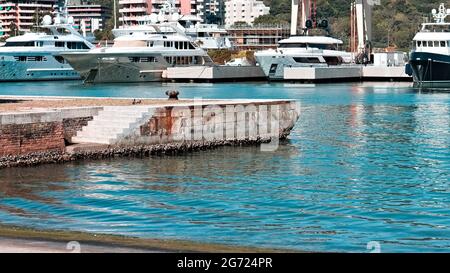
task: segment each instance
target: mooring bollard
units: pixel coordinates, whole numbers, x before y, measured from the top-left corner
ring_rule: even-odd
[[[175,90],[171,90],[173,91],[166,91],[165,95],[166,94],[168,97],[169,95],[169,100],[178,100],[178,98],[179,92]]]

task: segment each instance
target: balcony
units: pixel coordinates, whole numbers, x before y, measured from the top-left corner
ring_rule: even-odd
[[[135,7],[131,8],[123,8],[119,10],[119,13],[134,13],[138,12],[145,13],[147,12],[147,9],[144,7]]]
[[[146,4],[147,2],[147,0],[119,0],[119,4],[123,5],[124,4]]]

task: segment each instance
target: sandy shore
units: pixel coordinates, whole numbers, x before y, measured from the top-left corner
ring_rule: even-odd
[[[0,237],[0,253],[160,253],[168,251],[143,249],[106,245],[98,245],[87,243],[80,243],[75,241],[65,242],[59,242],[40,239],[17,239]]]
[[[81,253],[129,253],[137,252],[154,253],[181,253],[189,252],[216,253],[264,253],[291,252],[293,251],[265,248],[244,247],[229,245],[197,242],[178,240],[147,239],[123,236],[66,231],[52,230],[38,230],[16,227],[0,225],[0,253],[59,253],[71,253],[74,248],[77,253],[79,243]]]

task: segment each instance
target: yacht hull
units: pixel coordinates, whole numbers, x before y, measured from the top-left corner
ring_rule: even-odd
[[[264,73],[267,78],[275,81],[284,80],[284,69],[287,67],[324,67],[328,65],[324,64],[319,64],[321,63],[313,64],[308,64],[296,63],[291,56],[271,55],[261,55],[255,54],[255,58],[257,62],[260,66]]]
[[[428,88],[450,88],[450,56],[441,54],[420,52],[412,52],[410,57],[410,61],[409,63],[411,67],[413,76],[414,84],[415,87]]]
[[[129,57],[126,56],[102,54],[77,54],[63,54],[63,56],[80,74],[82,79],[87,83],[109,83],[132,82],[146,82],[161,81],[163,72],[167,66],[163,63],[163,59],[158,62],[140,62],[136,63],[130,62]],[[139,54],[133,54],[133,56],[139,57]],[[148,55],[142,55],[142,57],[148,57]]]
[[[0,55],[0,81],[34,81],[67,80],[77,80],[81,79],[79,73],[72,68],[69,64],[57,62],[53,55],[42,55],[45,57],[45,61],[19,61],[14,57],[22,56],[26,58],[28,55],[19,54],[15,54],[15,56],[9,55]]]

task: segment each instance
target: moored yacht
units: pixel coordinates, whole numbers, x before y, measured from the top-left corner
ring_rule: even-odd
[[[187,37],[180,33],[167,34],[163,33],[159,33],[162,27],[169,28],[170,24],[164,25],[159,24],[151,26],[156,30],[150,33],[137,32],[130,35],[122,36],[115,39],[113,47],[96,48],[86,52],[62,54],[65,59],[78,71],[86,83],[125,82],[138,82],[161,81],[163,73],[168,67],[181,66],[202,66],[213,65],[212,60],[205,51],[197,46]]]
[[[267,77],[272,80],[280,80],[284,78],[284,69],[287,67],[324,67],[334,65],[339,65],[352,62],[352,54],[338,49],[343,43],[341,40],[325,36],[313,36],[305,35],[303,36],[291,36],[290,38],[279,41],[279,45],[277,49],[272,49],[256,52],[255,57]]]
[[[181,31],[200,47],[204,49],[230,49],[232,45],[230,40],[227,36],[227,31],[223,28],[216,24],[205,24],[201,22],[203,21],[200,17],[193,15],[180,15],[177,9],[172,1],[165,1],[158,14],[154,13],[150,15],[144,16],[138,19],[136,25],[128,25],[125,23],[121,26],[113,29],[112,32],[115,38],[127,35],[131,35],[134,33],[144,33],[148,34],[153,32],[153,26],[159,23],[167,25],[169,22],[173,27],[167,28],[162,28],[161,31],[168,34],[173,33],[173,28],[174,26],[180,31]]]
[[[450,23],[445,23],[445,18],[450,15],[450,9],[446,9],[443,3],[441,4],[438,11],[433,9],[433,16],[435,20],[435,23],[424,23],[420,32],[416,34],[413,40],[414,48],[410,54],[409,69],[406,71],[413,76],[415,86],[418,87],[430,88],[435,87],[450,87]]]
[[[64,17],[58,13],[52,24],[52,19],[49,15],[45,16],[38,32],[32,32],[19,36],[8,38],[5,43],[0,49],[0,81],[21,81],[44,80],[61,80],[80,79],[80,75],[61,57],[61,53],[66,52],[74,52],[87,51],[94,46],[83,37],[72,27],[71,18]]]

